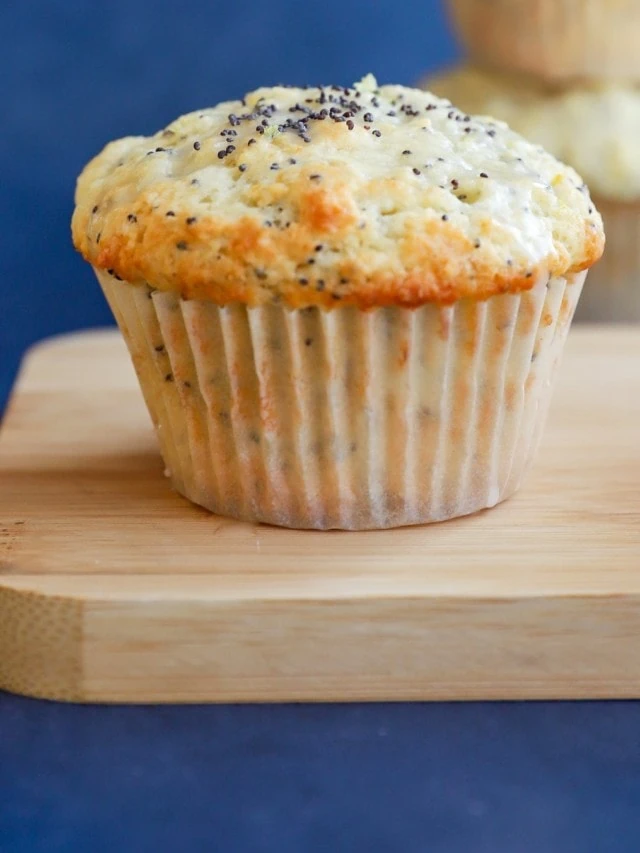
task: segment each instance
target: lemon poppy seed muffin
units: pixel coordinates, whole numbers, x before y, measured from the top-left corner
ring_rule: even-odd
[[[354,87],[262,88],[236,100],[180,118],[152,137],[131,137],[109,144],[79,176],[72,228],[75,246],[94,267],[129,347],[171,479],[178,492],[213,511],[241,519],[310,528],[373,528],[440,520],[492,506],[517,489],[535,449],[548,402],[551,381],[587,270],[604,248],[601,220],[579,175],[498,122],[477,119],[424,91],[378,84],[370,76]]]

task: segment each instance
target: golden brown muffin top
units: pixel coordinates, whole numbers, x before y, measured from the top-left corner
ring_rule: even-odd
[[[352,304],[360,306],[438,304],[528,289],[542,276],[561,275],[590,267],[601,255],[604,241],[601,220],[580,177],[540,148],[527,142],[501,123],[469,116],[427,92],[391,85],[379,87],[371,75],[353,87],[261,88],[238,100],[183,116],[152,137],[130,137],[113,142],[89,163],[79,178],[72,226],[74,244],[90,263],[128,281],[179,292],[186,298],[205,298],[221,304],[237,300],[251,305],[276,300],[293,307]]]

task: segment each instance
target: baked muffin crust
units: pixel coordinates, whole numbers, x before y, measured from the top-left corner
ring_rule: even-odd
[[[525,141],[501,122],[471,117],[428,92],[397,86],[379,86],[370,75],[354,87],[261,88],[240,100],[183,116],[152,137],[131,137],[112,142],[86,166],[78,182],[72,227],[75,246],[91,264],[127,281],[221,304],[240,302],[250,305],[279,301],[291,307],[353,305],[363,308],[386,305],[413,306],[527,290],[542,276],[560,276],[585,270],[601,256],[604,242],[601,219],[580,176],[540,148]]]

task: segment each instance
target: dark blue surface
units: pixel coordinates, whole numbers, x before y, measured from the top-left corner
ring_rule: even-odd
[[[2,738],[0,742],[0,849],[5,853],[75,851],[86,853],[182,853],[188,851],[238,853],[528,853],[637,853],[640,816],[640,709],[637,704],[564,704],[192,707],[66,707],[0,695]]]
[[[640,850],[640,706],[636,703],[230,707],[73,707],[0,695],[0,853],[190,853],[298,852],[375,853],[634,853]],[[68,229],[74,178],[86,160],[115,135],[153,131],[178,114],[267,83],[350,82],[371,69],[383,81],[409,82],[454,58],[454,48],[436,0],[281,0],[229,2],[38,0],[11,4],[0,1],[3,113],[0,141],[0,410],[21,351],[32,341],[56,332],[108,322],[110,318],[90,271],[71,249]]]

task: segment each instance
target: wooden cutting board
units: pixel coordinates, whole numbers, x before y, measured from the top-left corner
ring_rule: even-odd
[[[69,700],[147,702],[472,699],[567,697],[640,697],[640,329],[573,329],[542,451],[524,490],[507,504],[473,517],[436,526],[363,533],[290,531],[235,522],[210,515],[171,492],[124,346],[115,332],[91,333],[49,341],[33,350],[24,364],[0,438],[0,687],[31,695]]]

